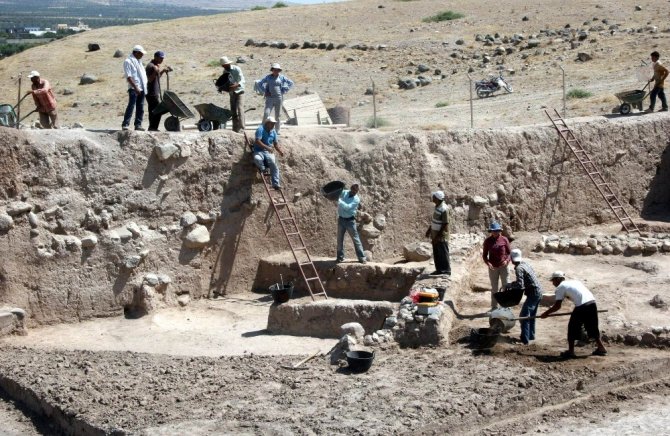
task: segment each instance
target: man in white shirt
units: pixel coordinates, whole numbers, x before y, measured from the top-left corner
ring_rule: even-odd
[[[556,300],[553,306],[540,315],[540,318],[545,318],[550,314],[557,311],[561,308],[563,300],[566,298],[573,302],[575,307],[570,317],[568,328],[568,350],[561,353],[561,357],[566,358],[572,358],[576,357],[574,350],[574,344],[581,336],[582,326],[584,326],[589,337],[597,342],[597,349],[591,354],[599,356],[603,356],[607,355],[607,351],[604,346],[600,337],[600,333],[598,323],[598,312],[595,299],[593,295],[584,284],[577,280],[565,280],[565,274],[561,271],[556,271],[551,275],[550,280],[556,288],[555,297]]]
[[[135,130],[144,130],[141,125],[143,120],[144,110],[144,101],[147,90],[147,77],[145,69],[140,60],[146,52],[141,45],[137,45],[133,48],[132,52],[124,62],[123,66],[124,72],[128,86],[128,92],[129,98],[122,125],[122,130],[128,130],[133,113],[133,109],[135,109],[135,122],[134,124]]]

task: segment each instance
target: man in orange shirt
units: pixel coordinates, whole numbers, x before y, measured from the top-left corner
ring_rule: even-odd
[[[57,103],[50,85],[48,81],[40,78],[40,73],[36,71],[31,71],[28,76],[32,83],[31,90],[27,91],[26,95],[32,94],[39,115],[42,128],[51,129],[58,129]]]

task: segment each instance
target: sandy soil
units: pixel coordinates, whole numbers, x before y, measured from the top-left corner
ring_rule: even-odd
[[[508,1],[503,8],[492,8],[490,2],[458,0],[447,5],[439,1],[358,0],[335,4],[291,7],[97,30],[49,44],[0,61],[0,100],[10,102],[16,99],[16,74],[38,68],[52,83],[59,94],[67,87],[75,93],[58,96],[63,124],[82,123],[89,128],[119,127],[126,102],[125,85],[121,76],[121,60],[111,57],[116,48],[126,51],[139,42],[151,53],[160,48],[168,53],[166,62],[175,68],[170,85],[189,106],[208,101],[227,106],[227,99],[217,94],[211,82],[221,73],[216,61],[221,55],[246,57],[247,63],[241,64],[249,83],[265,75],[271,62],[279,61],[296,84],[292,97],[308,90],[319,93],[328,108],[339,104],[351,108],[352,124],[362,126],[372,115],[372,97],[364,94],[374,81],[378,92],[377,113],[391,124],[390,128],[415,125],[429,130],[470,126],[468,69],[473,67],[472,78],[478,81],[499,68],[516,71],[508,77],[515,90],[513,94],[498,93],[496,97],[475,101],[475,127],[490,127],[545,122],[544,107],[562,108],[562,78],[559,64],[566,70],[566,88],[582,88],[594,93],[590,98],[568,101],[569,116],[608,114],[618,103],[613,93],[642,87],[639,65],[654,48],[662,51],[668,40],[667,25],[660,17],[667,17],[669,3],[652,0],[640,0],[641,11],[614,1],[549,0],[536,5],[523,0]],[[570,43],[543,36],[541,47],[493,57],[490,63],[482,65],[481,54],[492,55],[496,48],[475,41],[475,34],[533,35],[544,29],[561,30],[568,24],[575,30],[601,25],[604,31],[592,31],[579,48],[570,49]],[[301,43],[306,40],[349,44],[386,45],[386,50],[287,50],[244,46],[247,39]],[[433,84],[408,91],[397,89],[398,78],[415,77],[418,64],[427,65]],[[463,19],[438,23],[426,23],[421,20],[447,9],[463,13]],[[93,85],[79,86],[79,78],[84,72],[96,75],[101,81]],[[248,91],[246,107],[262,107],[262,99]],[[643,32],[608,32],[609,24]],[[86,46],[94,40],[103,48],[98,52],[86,53]],[[576,61],[578,51],[594,56],[589,62]],[[217,33],[217,38],[210,38],[213,29],[235,29]],[[648,26],[657,26],[658,34],[643,30]],[[261,117],[258,111],[248,115],[249,120]],[[463,53],[465,59],[451,57],[453,52]],[[433,75],[438,68],[444,76]],[[272,21],[272,26],[256,25]],[[455,44],[462,37],[464,45]]]
[[[20,407],[17,406],[12,400],[5,398],[4,393],[0,392],[0,433],[4,436],[34,436],[44,434],[46,426],[34,423],[30,417],[31,415]]]

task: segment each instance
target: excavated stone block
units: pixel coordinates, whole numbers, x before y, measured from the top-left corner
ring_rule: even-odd
[[[272,334],[285,334],[299,336],[307,336],[325,338],[340,338],[342,334],[341,326],[346,323],[357,322],[368,332],[373,332],[381,327],[386,317],[393,314],[397,305],[390,302],[378,302],[363,300],[340,300],[330,299],[313,302],[309,302],[304,304],[293,302],[281,304],[273,304],[270,309],[267,328]]]

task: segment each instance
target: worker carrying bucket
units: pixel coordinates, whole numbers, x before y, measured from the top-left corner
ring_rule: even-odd
[[[353,243],[359,263],[366,264],[367,260],[357,228],[356,219],[360,203],[359,190],[359,183],[352,184],[349,189],[345,189],[345,184],[340,181],[333,181],[322,187],[321,192],[327,199],[338,202],[338,209],[337,254],[336,263],[341,263],[345,261],[344,252],[344,237],[345,233],[349,234]]]

